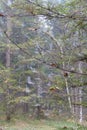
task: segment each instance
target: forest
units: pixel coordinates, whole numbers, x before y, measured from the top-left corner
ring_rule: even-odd
[[[87,66],[87,0],[0,0],[0,130],[87,130]]]

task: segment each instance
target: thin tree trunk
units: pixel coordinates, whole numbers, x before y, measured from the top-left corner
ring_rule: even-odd
[[[69,88],[67,78],[69,77],[64,77],[66,87],[66,91],[68,96],[68,101],[71,114],[72,112],[72,106],[71,101]],[[63,49],[60,45],[60,48],[61,54],[63,54]],[[64,69],[65,65],[65,64],[63,60],[63,62],[62,64]],[[60,56],[63,57],[62,55]]]
[[[83,110],[82,105],[80,105],[80,111],[79,115],[80,119],[80,124],[83,120]],[[79,91],[80,99],[79,97],[80,103],[81,104],[82,104],[82,88],[80,88]]]
[[[9,62],[11,61],[10,56],[10,43],[9,39],[7,39],[7,43],[6,54],[6,67],[9,68],[11,63]],[[7,32],[6,32],[8,36],[8,38],[11,34],[11,21],[9,16],[7,19]]]
[[[83,110],[82,105],[80,105],[80,106],[79,110],[80,108],[79,113],[79,117],[80,121],[79,119],[80,123],[83,121]],[[80,104],[82,104],[82,87],[80,87],[79,90],[79,100]],[[82,73],[82,62],[80,60],[79,65],[79,72]],[[81,79],[81,84],[82,82],[82,77]]]
[[[7,85],[7,90],[6,95],[7,99],[5,100],[7,100],[6,107],[6,120],[9,121],[10,121],[11,118],[10,107],[8,103],[9,99],[9,88],[10,84],[8,82]],[[10,43],[9,39],[7,39],[7,43],[6,54],[6,68],[9,69],[11,64],[11,60],[10,51]],[[11,21],[10,17],[7,17],[7,32],[6,32],[9,37],[11,33]],[[10,70],[8,73],[8,77],[6,78],[10,78]]]
[[[71,113],[72,111],[72,107],[70,95],[70,91],[69,90],[67,78],[63,78],[65,79],[66,89],[68,97],[69,109],[70,107]]]
[[[69,107],[72,114],[72,106],[71,101],[69,88],[67,78],[69,77],[66,78],[65,76],[64,78],[66,86],[66,90],[68,97],[68,99]],[[51,39],[55,41],[53,42],[55,42],[57,47],[58,47],[61,55],[61,58],[63,58],[63,52],[64,54],[63,49],[61,45],[54,36],[49,34],[50,33],[45,33],[49,36],[50,36]],[[62,65],[64,69],[65,65],[64,61],[63,60]],[[64,73],[64,72],[63,71],[63,73]]]

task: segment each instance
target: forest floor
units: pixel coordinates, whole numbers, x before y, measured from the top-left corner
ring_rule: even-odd
[[[0,128],[3,128],[3,130],[87,130],[87,127],[86,126],[82,126],[78,124],[68,121],[60,121],[46,120],[37,120],[29,118],[25,119],[26,118],[20,118],[22,119],[14,118],[16,119],[11,120],[13,121],[7,122],[2,119],[2,121],[0,118]]]

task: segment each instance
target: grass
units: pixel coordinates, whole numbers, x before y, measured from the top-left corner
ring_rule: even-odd
[[[22,118],[21,116],[21,120],[19,117],[14,118],[16,119],[13,118],[11,122],[8,122],[4,121],[4,118],[0,119],[0,126],[4,128],[4,130],[87,130],[87,127],[79,125],[75,125],[77,124],[69,121],[60,121],[46,120],[38,120],[32,119],[29,117],[23,116]]]
[[[37,120],[30,120],[30,118],[28,122],[21,120],[16,120],[9,123],[3,122],[3,127],[4,125],[5,130],[56,130],[51,126],[50,126],[47,124],[46,123],[44,120],[39,120],[41,121]]]

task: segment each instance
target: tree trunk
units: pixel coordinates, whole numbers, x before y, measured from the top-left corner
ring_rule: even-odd
[[[65,80],[66,89],[68,97],[69,109],[70,107],[71,114],[72,112],[72,107],[70,95],[70,91],[69,90],[67,78],[64,78]]]
[[[6,96],[7,100],[6,98],[7,102],[6,103],[6,120],[9,121],[10,121],[11,118],[10,107],[8,103],[9,99],[9,87],[10,85],[11,84],[7,83],[7,91]],[[10,43],[9,39],[7,39],[7,43],[6,54],[6,68],[9,69],[10,67],[11,62],[10,49]],[[9,37],[11,33],[11,21],[10,17],[7,17],[7,32],[6,32],[8,36]],[[8,76],[7,79],[10,78],[10,72],[8,72]]]
[[[11,63],[9,62],[11,61],[10,58],[10,43],[9,39],[7,39],[7,43],[6,54],[6,67],[9,68]],[[7,17],[7,32],[6,32],[8,36],[8,38],[11,34],[11,24],[12,26],[10,17]]]
[[[67,76],[64,76],[65,83],[66,87],[66,91],[68,96],[67,95],[68,99],[68,101],[71,114],[72,112],[72,106],[71,101],[69,88],[67,78],[68,78],[68,74]],[[61,46],[60,47],[61,55],[62,53],[63,55],[63,50]],[[63,61],[62,66],[63,64],[63,69],[65,67],[65,63]],[[63,57],[62,55],[60,56]],[[64,72],[63,71],[63,73],[64,73]]]
[[[83,120],[83,110],[82,105],[80,105],[80,106],[79,110],[80,108],[79,113],[79,118],[80,124]],[[82,87],[79,87],[79,100],[80,104],[82,104]],[[79,65],[79,72],[82,73],[82,62],[80,60]],[[82,76],[81,78],[81,84],[82,82]]]

